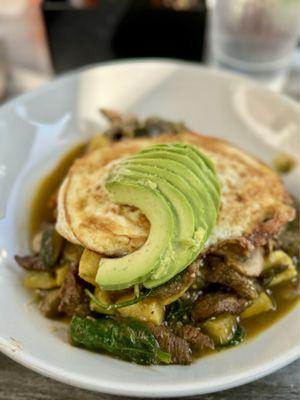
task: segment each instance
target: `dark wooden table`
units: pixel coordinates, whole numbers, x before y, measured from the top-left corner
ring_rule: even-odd
[[[3,355],[0,355],[0,400],[117,400],[122,398],[113,396],[90,392],[59,383],[39,375],[15,363]],[[300,396],[300,359],[287,367],[265,378],[249,384],[233,389],[213,394],[196,397],[192,399],[211,400],[299,400]]]

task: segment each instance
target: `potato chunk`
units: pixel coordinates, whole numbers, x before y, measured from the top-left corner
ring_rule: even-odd
[[[67,274],[69,269],[69,265],[65,264],[55,269],[53,273],[45,271],[29,271],[26,275],[23,282],[25,287],[32,289],[52,289],[61,286]]]
[[[257,299],[255,299],[253,303],[240,314],[241,318],[247,318],[275,309],[275,305],[271,298],[264,292],[262,292]]]
[[[131,305],[126,307],[120,308],[117,311],[121,316],[133,318],[141,321],[150,322],[155,323],[153,324],[158,325],[162,323],[164,318],[164,305],[160,302],[154,299],[149,298],[142,301],[136,304]],[[118,303],[124,302],[133,298],[132,294],[126,295],[118,299]]]
[[[100,255],[94,252],[87,249],[84,249],[84,250],[80,259],[79,266],[79,276],[84,280],[94,285],[96,285],[95,280],[99,265],[99,264],[101,257]]]
[[[269,288],[270,287],[284,283],[292,279],[297,276],[297,270],[292,260],[284,251],[280,250],[275,251],[271,252],[265,261],[263,274],[266,275],[271,269],[274,273],[274,277],[273,275],[268,284]],[[286,268],[280,273],[280,268]],[[277,274],[276,272],[277,267],[279,272]]]

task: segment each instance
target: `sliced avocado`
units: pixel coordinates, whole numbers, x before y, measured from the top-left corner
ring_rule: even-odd
[[[201,207],[203,195],[201,198],[198,192],[189,183],[189,181],[185,181],[180,175],[185,167],[180,164],[168,159],[154,160],[165,167],[163,168],[150,165],[147,159],[142,159],[133,159],[131,158],[127,161],[122,162],[119,169],[117,165],[114,170],[117,175],[122,174],[140,180],[144,177],[156,182],[160,182],[162,186],[157,186],[174,206],[174,195],[171,190],[166,190],[168,183],[177,188],[179,192],[184,193],[185,198],[189,200],[195,216],[195,223],[194,238],[199,240],[202,246],[195,246],[194,249],[189,248],[187,255],[185,247],[183,247],[172,263],[163,263],[161,268],[158,268],[144,284],[145,287],[150,288],[158,286],[169,280],[192,262],[199,253],[206,240],[208,227],[212,222],[206,221],[209,215],[207,211],[205,216]],[[182,202],[177,201],[177,215],[180,221],[179,226],[186,226],[190,224],[185,213],[179,212],[182,207]],[[169,169],[173,167],[175,172]],[[194,177],[191,173],[189,178]],[[177,236],[180,237],[180,232]],[[197,186],[197,179],[195,183]]]
[[[96,283],[102,288],[106,290],[121,290],[142,282],[148,279],[161,264],[165,260],[171,260],[175,257],[172,245],[174,240],[174,216],[171,206],[159,190],[156,184],[150,181],[144,180],[142,183],[138,181],[132,181],[131,179],[114,177],[107,180],[106,186],[116,203],[131,205],[140,209],[151,222],[149,235],[145,243],[141,248],[130,254],[119,258],[101,258],[96,278]]]
[[[217,178],[209,165],[204,161],[195,148],[193,152],[186,144],[155,146],[132,156],[114,165],[106,182],[106,187],[111,194],[115,202],[134,206],[140,209],[149,220],[151,225],[148,239],[142,247],[129,255],[114,259],[102,258],[97,272],[96,281],[103,289],[110,290],[124,289],[135,284],[141,283],[148,288],[156,287],[167,281],[180,272],[196,258],[215,225],[219,206],[219,190]]]
[[[212,200],[210,195],[206,187],[198,176],[187,168],[184,164],[181,163],[168,158],[148,158],[148,154],[146,159],[144,158],[133,156],[130,158],[130,162],[140,164],[142,159],[142,165],[153,166],[157,166],[171,171],[176,174],[180,176],[190,185],[193,190],[197,192],[199,201],[199,208],[205,210],[204,214],[205,218],[204,220],[207,225],[207,231],[205,240],[209,236],[214,225],[217,217],[217,211]]]
[[[191,158],[203,168],[204,167],[208,169],[207,173],[208,173],[210,179],[211,179],[214,186],[218,193],[220,193],[220,184],[215,173],[216,171],[214,163],[208,158],[204,152],[192,145],[187,143],[175,143],[170,146],[166,146],[165,144],[156,144],[155,147],[164,150],[176,152],[183,155],[187,155]],[[144,152],[148,152],[148,149],[145,149]]]
[[[214,184],[215,180],[210,179],[208,175],[208,170],[211,174],[211,170],[208,169],[205,164],[201,162],[201,167],[199,164],[200,160],[197,156],[196,161],[188,156],[187,150],[183,150],[185,154],[180,154],[180,149],[172,146],[164,146],[167,148],[165,150],[159,146],[153,146],[152,148],[143,150],[134,157],[143,158],[147,153],[147,157],[156,158],[164,158],[171,159],[185,165],[189,169],[197,176],[198,176],[205,185],[207,190],[210,194],[217,211],[219,208],[219,200],[220,198],[219,193]],[[204,165],[205,170],[202,169]]]
[[[185,147],[179,145],[175,145],[171,151],[176,151],[183,155],[188,155],[194,162],[198,164],[198,165],[207,175],[207,180],[209,180],[214,187],[217,194],[217,201],[216,203],[219,209],[220,205],[220,194],[221,190],[220,183],[218,179],[215,171],[215,167],[212,161],[201,151],[193,146],[187,144],[183,146]]]
[[[175,144],[172,148],[167,151],[179,152],[179,154],[186,155],[191,158],[194,162],[198,164],[201,169],[207,174],[207,178],[215,188],[216,192],[220,195],[220,183],[215,172],[215,167],[212,161],[201,151],[193,146],[189,144]],[[220,201],[220,196],[219,199]]]
[[[173,147],[182,148],[180,149],[188,147],[194,151],[195,152],[200,153],[207,167],[214,173],[216,173],[215,165],[214,164],[212,160],[202,151],[201,152],[197,146],[197,150],[193,145],[182,143],[175,143]]]
[[[167,168],[168,160],[162,160],[165,165],[164,168],[154,165],[143,164],[143,160],[130,160],[129,162],[125,161],[124,165],[128,165],[133,167],[135,171],[157,175],[165,179],[185,195],[187,199],[191,205],[194,211],[195,223],[195,229],[201,228],[207,231],[207,225],[204,220],[204,209],[201,205],[201,198],[196,190],[184,179],[180,176],[180,172],[178,169],[177,173],[173,172],[172,170]]]
[[[176,259],[171,261],[167,260],[151,275],[151,281],[155,281],[163,279],[164,281],[175,275],[177,270],[182,269],[189,265],[200,252],[204,242],[206,230],[202,228],[195,229],[195,215],[192,207],[184,194],[164,178],[154,173],[150,173],[153,169],[155,173],[155,168],[148,166],[145,172],[140,172],[136,170],[134,164],[129,163],[122,166],[117,172],[118,176],[130,177],[130,179],[141,181],[144,179],[148,179],[156,183],[160,191],[173,206],[177,223],[175,233],[175,239],[173,247],[176,254]]]

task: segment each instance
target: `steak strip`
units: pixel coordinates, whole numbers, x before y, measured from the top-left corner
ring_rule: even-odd
[[[186,289],[192,285],[196,281],[197,275],[199,272],[199,259],[191,264],[188,268],[164,284],[153,290],[152,294],[149,296],[162,300],[169,298]]]
[[[205,280],[210,283],[218,283],[227,286],[236,291],[238,295],[249,300],[253,300],[258,297],[260,290],[259,286],[254,279],[247,277],[228,265],[223,263],[219,263],[206,270],[205,275]]]
[[[15,260],[18,264],[20,266],[26,270],[31,271],[47,271],[50,269],[45,266],[40,256],[33,255],[25,256],[21,256],[15,255]]]
[[[201,332],[200,328],[196,327],[192,325],[177,325],[175,329],[175,334],[188,342],[192,347],[197,349],[202,350],[206,348],[214,349],[214,343],[212,339],[207,335],[202,332]]]
[[[250,304],[246,299],[240,298],[234,294],[226,293],[212,293],[204,296],[198,299],[194,305],[192,312],[192,316],[193,320],[197,322],[201,322],[224,313],[239,314]]]
[[[68,316],[78,315],[81,316],[85,316],[90,313],[89,306],[89,300],[84,291],[85,287],[85,283],[78,275],[77,267],[71,266],[69,271],[60,289],[60,302],[58,307],[58,311],[64,313]]]
[[[43,315],[48,318],[57,318],[63,315],[58,311],[58,309],[61,299],[60,295],[60,291],[59,287],[54,289],[48,290],[37,290],[37,293],[39,297],[38,306]]]
[[[184,365],[192,363],[192,353],[189,345],[186,340],[175,335],[167,326],[161,325],[148,324],[151,331],[155,337],[162,351],[168,352],[171,356],[172,364],[182,364]]]

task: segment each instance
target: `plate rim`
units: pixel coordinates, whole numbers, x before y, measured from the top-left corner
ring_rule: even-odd
[[[107,394],[134,396],[135,397],[175,397],[205,394],[221,391],[245,384],[268,375],[300,358],[300,344],[279,355],[276,359],[272,359],[267,362],[252,369],[250,374],[246,372],[223,378],[223,380],[219,379],[219,383],[212,382],[204,387],[198,386],[196,381],[193,385],[180,383],[175,386],[170,384],[165,385],[161,385],[157,388],[148,384],[121,384],[119,383],[117,387],[112,380],[109,384],[103,381],[97,382],[93,379],[81,379],[79,374],[75,374],[64,370],[58,367],[54,367],[46,362],[25,352],[13,352],[8,342],[4,341],[0,333],[0,351],[11,359],[36,372],[60,382],[84,389]],[[246,83],[251,87],[265,91],[282,101],[289,106],[295,108],[300,111],[300,107],[298,103],[284,94],[274,92],[247,78],[228,71],[222,71],[193,62],[160,58],[150,58],[140,59],[126,59],[92,64],[63,74],[53,78],[49,82],[34,90],[12,99],[0,107],[0,116],[16,104],[27,101],[46,92],[54,85],[58,85],[63,81],[67,79],[74,79],[83,72],[90,70],[118,66],[143,65],[170,66],[185,68],[189,68],[215,75],[227,80],[230,79],[237,82]]]
[[[97,383],[93,380],[81,380],[80,375],[68,372],[65,373],[63,369],[58,368],[48,365],[44,362],[23,352],[14,351],[10,350],[10,346],[5,346],[0,343],[0,351],[14,361],[31,370],[59,382],[73,386],[78,388],[95,392],[120,396],[126,396],[150,398],[157,398],[157,396],[164,398],[200,395],[214,393],[237,387],[260,379],[290,364],[300,358],[300,344],[295,348],[290,349],[276,358],[276,362],[273,360],[253,368],[251,374],[243,373],[229,378],[227,377],[222,380],[218,380],[220,383],[213,381],[205,387],[199,390],[197,382],[193,385],[189,384],[179,384],[175,386],[170,384],[164,386],[160,384],[158,388],[145,384],[123,384],[116,387],[112,381],[110,384]],[[160,368],[168,368],[166,365]],[[147,366],[142,367],[147,368]]]
[[[134,64],[150,64],[148,63],[156,64],[183,67],[200,70],[203,72],[208,72],[215,75],[249,84],[250,86],[267,92],[274,97],[279,97],[293,107],[300,110],[300,106],[298,102],[284,93],[276,92],[249,78],[247,76],[238,74],[231,71],[218,69],[212,65],[206,65],[192,61],[174,59],[170,58],[156,57],[150,58],[128,58],[101,62],[89,64],[57,75],[50,78],[50,80],[39,87],[10,99],[0,106],[0,113],[11,107],[16,103],[29,99],[46,91],[54,84],[58,84],[65,79],[72,79],[77,75],[93,69],[118,66],[118,65],[127,66]]]

